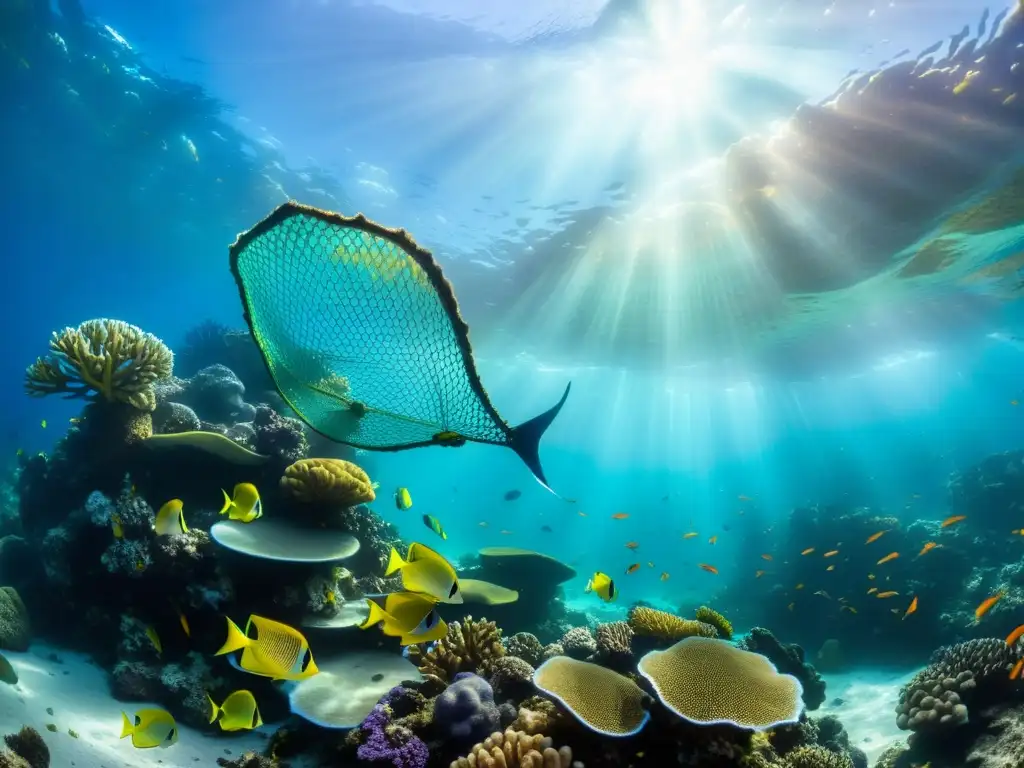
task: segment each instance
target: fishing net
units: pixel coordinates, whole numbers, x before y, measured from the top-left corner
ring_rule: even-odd
[[[467,332],[451,288],[431,254],[417,245],[405,231],[387,229],[360,216],[349,218],[289,201],[236,240],[230,250],[232,271],[239,289],[250,328],[281,395],[312,428],[334,440],[364,448],[389,450],[436,443],[438,433],[450,432],[472,441],[509,445],[513,433],[491,405],[475,369]]]

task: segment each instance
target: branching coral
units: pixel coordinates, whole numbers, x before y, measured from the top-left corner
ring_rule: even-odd
[[[509,728],[504,733],[496,732],[481,743],[474,745],[467,755],[452,762],[449,768],[569,768],[572,764],[572,750],[568,747],[554,748],[551,739],[540,734],[528,735]]]
[[[109,402],[121,402],[151,413],[156,407],[154,382],[171,376],[173,365],[173,355],[169,348],[156,337],[122,321],[107,319],[88,320],[76,328],[66,328],[59,333],[54,332],[50,342],[51,355],[36,360],[26,371],[26,389],[32,397],[60,393],[70,397],[101,398]]]
[[[733,635],[733,628],[731,624],[722,614],[707,606],[700,606],[695,613],[695,619],[700,622],[714,627],[717,632],[718,637],[727,640],[731,640]]]
[[[488,622],[485,618],[475,622],[471,616],[466,616],[461,623],[457,621],[449,623],[446,636],[437,641],[431,649],[424,653],[418,646],[409,646],[408,658],[419,667],[420,672],[426,676],[435,678],[444,683],[451,682],[459,672],[472,672],[489,673],[492,660],[505,656],[505,649],[501,641],[501,631],[494,622]]]
[[[372,482],[364,470],[350,462],[338,459],[322,458],[308,458],[294,462],[285,469],[280,485],[283,491],[294,498],[307,503],[334,503],[348,507],[375,501],[375,494]]]
[[[698,637],[713,638],[718,636],[716,627],[698,620],[688,620],[667,612],[643,606],[634,606],[629,613],[628,624],[636,635],[651,637],[668,642],[672,642],[689,637]]]

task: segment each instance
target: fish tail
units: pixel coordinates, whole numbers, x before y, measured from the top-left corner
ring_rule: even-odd
[[[388,614],[373,600],[367,599],[367,603],[369,607],[369,614],[367,619],[364,623],[359,625],[359,629],[367,629],[376,625],[388,618]]]
[[[509,445],[526,465],[537,480],[545,489],[558,496],[549,485],[540,462],[539,451],[540,440],[563,406],[571,389],[571,382],[566,388],[559,402],[547,411],[511,429]]]
[[[214,655],[221,655],[233,652],[247,647],[250,643],[249,639],[229,617],[225,617],[227,622],[227,637],[225,643]]]
[[[131,735],[134,730],[134,725],[133,723],[126,713],[122,712],[122,730],[119,738],[123,739]]]
[[[188,533],[189,530],[186,524],[184,516],[183,511],[179,512],[178,519],[180,529],[182,533]]]
[[[211,724],[215,722],[222,711],[216,704],[207,692],[206,697],[210,707],[210,713],[208,721]]]
[[[391,551],[387,568],[386,567],[385,577],[389,576],[407,565],[407,562],[402,558],[397,549],[392,548]]]
[[[224,497],[224,504],[219,513],[219,514],[223,514],[227,513],[231,506],[233,502],[231,498],[226,491],[222,489],[222,493]]]

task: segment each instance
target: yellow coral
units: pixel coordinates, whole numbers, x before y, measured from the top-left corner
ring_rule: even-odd
[[[695,613],[696,620],[700,622],[714,627],[718,636],[726,640],[732,639],[733,633],[733,628],[731,624],[722,614],[707,606],[700,606]]]
[[[684,619],[670,613],[642,606],[635,606],[630,612],[628,622],[635,634],[643,636],[654,637],[671,642],[688,637],[717,637],[717,631],[714,626],[701,621]]]
[[[503,733],[495,732],[483,742],[473,746],[467,756],[451,762],[450,768],[569,768],[572,764],[572,750],[566,746],[556,750],[552,745],[552,740],[540,734],[528,735],[510,728]]]
[[[664,705],[684,719],[699,724],[729,724],[751,730],[764,730],[782,724],[796,722],[803,710],[802,686],[794,676],[780,674],[765,656],[740,649],[723,640],[690,636],[680,641],[665,651],[652,651],[641,659],[638,670],[653,686]]]
[[[329,502],[350,506],[371,502],[375,500],[373,485],[365,471],[353,463],[338,459],[322,458],[311,458],[298,460],[286,468],[280,482],[281,489],[302,502]]]
[[[640,731],[649,719],[647,708],[649,696],[631,680],[605,667],[564,656],[555,656],[536,669],[533,680],[537,688],[558,701],[582,723],[600,734],[619,737],[632,735]]]
[[[170,349],[155,336],[123,321],[107,319],[97,319],[84,322],[76,328],[68,328],[53,334],[50,343],[51,355],[39,358],[27,369],[25,387],[31,397],[60,393],[73,397],[99,397],[109,402],[122,402],[151,413],[156,407],[154,385],[158,380],[170,377],[173,369],[173,355]]]
[[[408,657],[419,669],[422,674],[448,683],[460,672],[488,672],[491,659],[505,656],[505,649],[501,641],[502,633],[495,623],[486,620],[474,621],[469,615],[460,622],[450,622],[446,636],[437,641],[431,650],[424,652],[417,646],[408,646]]]

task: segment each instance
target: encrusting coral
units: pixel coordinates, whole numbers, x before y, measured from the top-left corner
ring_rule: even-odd
[[[731,640],[733,635],[733,628],[731,623],[722,614],[707,606],[699,606],[695,613],[695,619],[700,622],[711,626],[715,628],[719,637],[725,640]]]
[[[538,689],[556,700],[588,728],[605,736],[622,737],[638,733],[649,720],[648,707],[650,697],[630,679],[613,671],[595,664],[561,656],[548,660],[535,671],[534,682]]]
[[[53,333],[50,343],[51,355],[37,359],[26,371],[26,390],[32,396],[63,394],[69,397],[89,397],[128,404],[142,411],[151,412],[156,408],[155,382],[171,376],[173,367],[173,353],[161,340],[135,326],[119,320],[97,319],[84,322],[76,328],[68,328]]]
[[[466,756],[451,762],[450,768],[569,768],[572,764],[572,751],[567,745],[555,750],[551,739],[540,734],[530,735],[509,728],[504,733],[495,732],[481,743],[475,744]]]
[[[461,623],[457,621],[449,623],[446,636],[437,641],[430,650],[424,652],[417,646],[409,646],[408,658],[417,666],[422,674],[446,684],[454,680],[459,672],[470,672],[489,673],[492,660],[505,656],[505,649],[501,641],[501,631],[494,622],[488,622],[485,618],[475,622],[471,616],[466,616]]]
[[[375,494],[372,482],[364,470],[350,462],[339,459],[319,458],[310,458],[297,460],[286,468],[279,484],[284,492],[301,501],[309,503],[336,503],[341,506],[349,507],[375,501]]]
[[[643,606],[635,606],[629,611],[628,624],[636,635],[651,637],[664,641],[672,642],[689,637],[697,637],[714,638],[718,636],[716,627],[698,620],[688,620],[667,612]]]
[[[683,639],[665,651],[653,651],[644,656],[639,663],[639,672],[650,681],[662,702],[680,717],[697,724],[728,724],[751,730],[762,730],[798,720],[803,710],[801,683],[793,676],[780,674],[764,656],[740,649],[720,639],[692,637]]]

